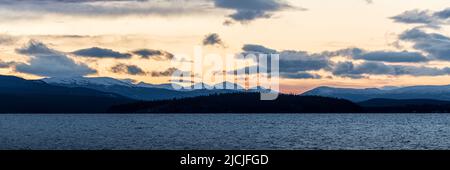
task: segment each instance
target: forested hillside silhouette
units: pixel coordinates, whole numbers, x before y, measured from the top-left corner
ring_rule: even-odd
[[[111,108],[108,112],[129,113],[355,113],[362,112],[362,108],[356,104],[347,100],[315,96],[305,96],[280,94],[277,100],[267,101],[260,100],[260,93],[233,93],[231,94],[217,94],[192,98],[177,99],[160,101],[139,102],[130,104],[117,105]]]

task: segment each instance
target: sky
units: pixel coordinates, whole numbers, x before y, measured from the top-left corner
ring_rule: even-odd
[[[280,54],[280,65],[281,91],[289,93],[298,93],[319,86],[327,86],[361,88],[419,85],[437,85],[450,84],[450,2],[446,0],[340,0],[150,0],[0,0],[0,74],[20,76],[29,79],[78,76],[95,77],[110,77],[157,84],[170,82],[172,72],[191,62],[189,58],[179,58],[180,54],[193,55],[195,47],[202,47],[203,53],[216,53],[223,56],[230,54],[274,52]]]

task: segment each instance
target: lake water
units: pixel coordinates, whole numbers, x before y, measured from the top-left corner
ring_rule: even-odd
[[[450,114],[256,114],[252,115],[246,114],[127,114],[122,115],[116,114],[85,114],[81,115],[69,114],[50,115],[46,114],[7,114],[0,116],[0,149],[159,149],[300,149],[450,149]]]

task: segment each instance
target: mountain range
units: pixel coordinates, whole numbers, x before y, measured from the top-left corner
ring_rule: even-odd
[[[174,90],[171,84],[154,85],[141,82],[135,84],[130,81],[124,80],[119,80],[107,77],[97,77],[93,78],[83,77],[47,78],[36,80],[28,80],[13,76],[4,76],[0,75],[0,113],[91,113],[104,112],[113,105],[129,103],[141,101],[149,101],[191,97],[225,93],[232,93],[238,90],[215,90],[217,89],[207,90],[203,89],[197,90],[186,90],[178,91]]]
[[[121,80],[105,77],[97,77],[93,78],[83,77],[49,78],[37,80],[29,80],[12,76],[0,76],[0,113],[102,113],[113,110],[122,112],[119,106],[123,106],[133,112],[150,111],[156,111],[193,112],[198,111],[205,112],[212,111],[235,112],[282,112],[299,111],[322,112],[324,108],[329,109],[338,108],[339,103],[352,107],[350,103],[357,105],[365,112],[383,113],[388,112],[396,113],[425,112],[434,112],[441,113],[450,112],[450,85],[438,86],[420,86],[358,89],[326,87],[319,87],[299,95],[285,95],[281,94],[282,98],[272,102],[260,102],[253,99],[254,95],[267,89],[259,87],[254,90],[230,90],[212,89],[184,90],[178,91],[173,89],[172,84],[150,84],[125,80]],[[358,108],[354,107],[347,112],[357,112]],[[231,86],[239,86],[229,82],[222,83]],[[316,104],[306,101],[310,100],[320,102]],[[213,87],[203,83],[198,85]],[[328,110],[332,112],[337,110]],[[244,105],[248,105],[247,109]]]
[[[306,92],[300,95],[309,96],[318,96],[340,98],[350,100],[354,102],[360,102],[372,99],[382,98],[385,99],[420,99],[441,100],[450,101],[450,85],[444,85],[440,86],[434,85],[429,85],[425,86],[414,86],[394,88],[393,87],[380,89],[378,88],[355,89],[349,88],[341,88],[329,87],[325,86],[316,88]]]
[[[110,108],[109,112],[118,113],[360,113],[364,111],[359,105],[347,100],[316,96],[309,96],[289,95],[283,94],[279,95],[277,99],[268,101],[260,100],[260,94],[258,93],[246,92],[248,93],[235,93],[217,94],[206,96],[202,96],[190,98],[156,101],[145,101],[116,105]]]
[[[237,90],[215,89],[208,90],[210,86],[206,84],[200,84],[204,87],[208,86],[208,89],[195,89],[189,90],[183,89],[179,90],[175,90],[174,87],[181,87],[180,85],[164,84],[151,84],[140,82],[136,84],[129,81],[123,80],[119,80],[107,77],[64,77],[60,78],[46,78],[42,79],[42,81],[52,85],[67,87],[78,87],[87,88],[110,93],[114,93],[130,98],[137,100],[144,100],[148,101],[153,100],[159,100],[190,97],[200,96],[212,94],[229,93],[235,92]],[[229,84],[229,82],[223,82]]]
[[[219,94],[189,98],[155,101],[144,101],[115,105],[108,110],[108,112],[115,113],[207,113],[294,113],[298,114],[305,113],[450,113],[450,101],[446,101],[422,99],[406,99],[402,100],[392,99],[373,99],[358,103],[352,102],[348,100],[335,98],[316,96],[288,95],[284,94],[280,94],[276,100],[264,101],[259,99],[259,93],[227,93],[225,94]]]
[[[27,80],[12,76],[0,76],[0,112],[3,113],[80,113],[103,112],[113,105],[133,102],[137,101],[114,93],[103,92],[87,88],[77,87],[67,87],[51,85],[41,80]]]
[[[220,85],[234,87],[236,88],[231,90],[221,89],[213,89],[214,86],[217,86],[221,84],[210,85],[203,83],[195,84],[189,88],[193,90],[180,89],[182,90],[175,90],[174,87],[180,88],[182,86],[175,84],[150,84],[142,82],[136,83],[126,80],[122,80],[106,77],[65,77],[63,78],[45,78],[40,80],[44,82],[53,85],[67,87],[76,87],[87,88],[99,91],[118,94],[136,100],[161,100],[177,98],[193,97],[214,94],[241,92],[246,91],[242,86],[228,82],[224,82]],[[434,85],[429,85],[427,86],[391,87],[387,88],[367,88],[363,89],[347,88],[339,88],[322,86],[303,93],[304,96],[318,96],[340,98],[349,100],[355,102],[362,102],[367,100],[380,98],[385,99],[420,99],[443,100],[450,101],[450,85],[444,85],[440,86]],[[249,92],[258,92],[267,90],[258,86],[255,90],[246,90]],[[194,89],[196,85],[204,88],[201,89]]]

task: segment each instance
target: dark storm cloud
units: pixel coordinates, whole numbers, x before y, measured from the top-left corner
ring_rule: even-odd
[[[237,58],[244,57],[248,54],[266,54],[270,58],[272,54],[279,54],[279,69],[280,73],[282,72],[291,73],[295,73],[303,71],[315,71],[323,69],[327,69],[331,67],[331,63],[328,57],[321,54],[310,54],[304,51],[300,51],[288,50],[278,52],[277,51],[260,45],[248,44],[241,48],[245,51]]]
[[[15,51],[20,54],[27,55],[39,55],[52,54],[61,53],[57,51],[52,49],[51,49],[41,42],[34,40],[30,40],[27,45],[21,48],[16,49]]]
[[[139,50],[133,51],[133,54],[138,55],[142,58],[146,59],[153,58],[151,59],[162,60],[170,60],[174,58],[174,55],[168,52],[160,50],[146,49],[141,49]]]
[[[449,19],[450,17],[450,8],[445,8],[447,9],[434,13],[434,16],[438,17],[442,19]]]
[[[290,9],[295,8],[286,2],[281,0],[214,0],[214,5],[219,8],[230,9],[236,11],[228,17],[235,21],[242,22],[248,22],[256,19],[263,18],[270,18],[273,14],[273,12],[281,11],[286,9]]]
[[[336,75],[344,76],[351,75],[372,74],[378,75],[387,74],[391,74],[392,69],[384,64],[376,62],[364,62],[363,64],[357,65],[356,65],[352,62],[341,62],[337,64],[336,64],[332,71],[333,74]]]
[[[263,18],[270,18],[274,13],[288,9],[305,10],[304,8],[294,7],[283,0],[188,0],[99,0],[11,0],[0,0],[0,10],[11,11],[5,15],[0,16],[0,19],[14,20],[21,19],[35,19],[48,14],[54,14],[76,16],[105,17],[116,17],[134,15],[147,15],[174,16],[196,14],[211,14],[211,12],[222,13],[223,9],[235,11],[226,17],[230,18],[223,24],[229,25],[235,21],[242,23],[247,23],[256,19]]]
[[[302,51],[292,51],[286,50],[288,51],[283,51],[279,53],[280,55],[279,65],[280,72],[295,73],[303,71],[315,71],[325,69],[325,70],[330,68],[332,64],[328,57],[324,56],[320,54],[310,54],[306,52]]]
[[[259,45],[251,44],[247,44],[242,47],[244,52],[237,58],[243,59],[246,55],[251,54],[264,54],[268,55],[270,61],[271,54],[279,54],[279,68],[280,76],[286,78],[295,78],[299,79],[314,78],[320,78],[320,76],[316,74],[308,73],[308,71],[328,70],[331,68],[332,64],[328,57],[321,54],[310,54],[306,52],[302,51],[298,51],[288,50],[278,52],[278,51]],[[267,71],[270,71],[270,66]]]
[[[62,52],[57,51],[50,48],[41,42],[32,40],[28,44],[23,47],[15,50],[18,53],[29,57],[28,63],[20,63],[15,65],[15,70],[18,72],[48,77],[57,77],[80,76],[85,76],[85,75],[97,73],[97,71],[93,69],[82,63],[77,63]]]
[[[429,60],[425,57],[425,56],[420,53],[416,52],[412,52],[404,51],[400,52],[384,51],[373,51],[375,52],[370,52],[358,55],[353,56],[354,59],[360,59],[370,61],[374,61],[395,62],[425,62]]]
[[[243,51],[248,52],[253,52],[267,54],[272,54],[279,53],[276,50],[272,49],[270,49],[261,45],[249,44],[245,44],[242,48]]]
[[[333,52],[326,52],[322,55],[326,55],[331,57],[334,56],[348,56],[354,59],[359,60],[373,61],[392,62],[404,62],[406,63],[411,62],[409,63],[426,62],[430,60],[427,57],[422,54],[418,52],[398,51],[367,51],[362,49],[356,48],[347,48],[349,49],[344,49]]]
[[[281,77],[297,79],[314,78],[321,78],[321,76],[317,74],[311,73],[311,71],[318,71],[320,70],[330,72],[335,76],[356,78],[364,78],[371,75],[381,75],[400,76],[404,75],[415,76],[431,76],[450,75],[450,68],[438,68],[422,66],[415,66],[396,64],[398,65],[389,65],[385,63],[420,63],[429,61],[430,57],[418,52],[398,51],[400,52],[386,51],[368,51],[358,48],[351,48],[334,51],[327,51],[319,53],[308,53],[304,51],[285,50],[278,52],[275,50],[259,45],[244,45],[243,50],[244,52],[238,58],[243,59],[242,55],[250,54],[263,54],[274,53],[279,54],[279,72]],[[362,63],[356,64],[351,61],[343,62],[334,62],[330,59],[335,56],[346,56],[353,60],[365,60]],[[403,37],[406,38],[415,39],[425,36],[418,33]],[[437,48],[441,50],[449,50],[449,48]],[[435,34],[434,38],[442,39],[443,37],[437,38]],[[428,47],[435,49],[436,47]],[[441,47],[444,45],[437,45]],[[438,52],[438,50],[433,52]]]
[[[146,72],[144,71],[139,67],[135,65],[128,65],[120,63],[112,67],[111,70],[114,73],[118,73],[134,75],[146,75]]]
[[[338,76],[356,78],[362,78],[366,75],[386,75],[399,76],[403,75],[420,76],[429,76],[450,75],[450,68],[447,67],[443,68],[439,68],[420,66],[415,66],[393,65],[387,65],[381,62],[364,62],[360,64],[355,64],[352,62],[338,62],[334,67],[332,71],[333,74]]]
[[[319,79],[323,77],[321,76],[320,75],[306,72],[299,72],[297,73],[282,73],[281,72],[280,77],[284,78],[295,79]]]
[[[441,34],[435,33],[427,33],[419,29],[415,28],[415,29],[408,30],[404,32],[399,36],[400,40],[411,42],[413,43],[413,48],[427,53],[433,58],[439,60],[443,60],[450,61],[450,37],[445,36]]]
[[[85,57],[102,58],[119,58],[117,59],[131,58],[131,54],[126,53],[122,53],[109,49],[102,48],[96,47],[91,47],[93,48],[82,49],[72,52],[72,54],[79,56]]]
[[[30,19],[37,18],[46,14],[55,14],[77,16],[82,16],[101,17],[108,16],[113,17],[133,15],[163,15],[161,16],[201,13],[205,12],[211,8],[212,4],[204,0],[191,1],[179,0],[102,0],[0,0],[0,10],[11,11],[6,15],[0,16],[3,19]]]
[[[406,11],[396,16],[391,17],[395,22],[413,24],[418,24],[416,23],[423,24],[429,24],[435,22],[435,20],[432,16],[430,11],[423,11],[416,9],[414,10]]]
[[[176,68],[172,67],[173,68],[168,68],[167,70],[158,72],[159,71],[155,71],[151,72],[151,76],[154,77],[167,77],[172,76],[176,71],[180,71]]]
[[[213,33],[206,35],[203,40],[202,43],[205,46],[211,45],[212,46],[218,45],[219,46],[224,46],[223,42],[217,33]]]
[[[443,25],[446,25],[450,23],[448,20],[450,17],[450,8],[448,8],[441,11],[434,12],[427,10],[418,10],[418,9],[406,11],[398,15],[391,17],[389,17],[395,21],[395,22],[409,24],[422,24],[429,27],[435,28],[439,28]]]
[[[318,79],[322,78],[322,76],[318,74],[312,73],[305,71],[292,72],[280,71],[280,72],[279,76],[283,78],[294,79]],[[237,75],[246,75],[250,73],[250,70],[258,70],[257,66],[248,66],[250,67],[246,67],[227,72],[228,74]],[[270,70],[269,68],[268,70]]]

